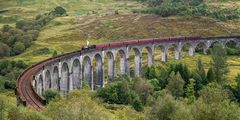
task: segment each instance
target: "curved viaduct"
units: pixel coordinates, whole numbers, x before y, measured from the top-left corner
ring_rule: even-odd
[[[238,46],[240,43],[240,36],[233,36],[231,37],[212,37],[208,38],[194,37],[163,38],[156,39],[136,40],[123,42],[111,43],[96,45],[96,49],[81,50],[48,59],[30,67],[21,74],[18,79],[16,91],[17,97],[18,102],[23,104],[34,108],[40,110],[44,108],[45,104],[44,98],[42,96],[43,92],[48,89],[54,89],[60,91],[61,94],[65,94],[74,89],[80,89],[82,86],[83,80],[86,80],[92,90],[102,87],[107,83],[104,78],[105,74],[110,78],[116,77],[117,63],[120,67],[119,74],[125,74],[130,76],[130,61],[129,56],[130,51],[134,51],[135,55],[134,62],[134,76],[140,76],[142,68],[142,51],[146,48],[148,52],[147,62],[149,66],[154,64],[154,51],[159,47],[161,51],[157,54],[161,54],[161,60],[166,63],[168,59],[168,49],[173,46],[175,55],[175,59],[180,60],[182,54],[182,50],[185,45],[189,45],[188,50],[189,56],[194,56],[195,50],[198,45],[201,44],[203,45],[203,52],[206,54],[207,51],[213,43],[217,42],[224,46],[230,41],[234,41]],[[107,64],[107,73],[104,73],[104,65],[105,61]],[[121,57],[120,58],[120,62],[116,63],[117,56]],[[106,57],[108,59],[103,59]]]

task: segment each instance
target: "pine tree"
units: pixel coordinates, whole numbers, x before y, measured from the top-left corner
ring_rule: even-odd
[[[212,68],[211,67],[208,69],[207,76],[207,83],[214,82],[215,80],[215,78],[214,73]]]
[[[214,74],[215,77],[217,82],[221,84],[225,84],[226,82],[226,75],[227,75],[229,71],[227,63],[227,57],[226,50],[220,45],[215,45],[211,51],[212,61],[211,63]]]
[[[184,81],[181,76],[179,72],[175,75],[175,74],[173,71],[170,75],[169,82],[166,88],[175,98],[183,96],[184,92]]]
[[[197,67],[195,71],[194,72],[193,77],[195,81],[195,85],[194,88],[196,92],[197,94],[198,92],[198,91],[202,89],[204,85],[208,84],[207,83],[207,82],[206,78],[207,80],[206,76],[203,63],[201,60],[202,59],[198,59],[197,63],[196,64]]]
[[[56,57],[58,54],[56,50],[54,50],[52,57]]]
[[[187,86],[185,92],[186,96],[188,99],[188,103],[191,104],[194,102],[195,98],[195,90],[194,92],[195,80],[194,79],[190,79],[190,82]]]
[[[206,74],[204,68],[203,61],[202,63],[201,59],[198,59],[197,64],[196,74],[197,73],[198,73],[200,77],[203,84],[206,85]]]

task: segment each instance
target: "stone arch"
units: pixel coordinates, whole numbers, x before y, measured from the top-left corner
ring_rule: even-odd
[[[72,77],[73,89],[77,89],[80,88],[82,83],[81,82],[81,68],[79,59],[75,59],[72,64]]]
[[[174,43],[170,43],[169,45],[168,43],[167,50],[167,55],[169,59],[173,58],[178,59],[180,59],[180,52],[178,48],[180,47],[178,45]]]
[[[116,57],[116,61],[118,62],[116,66],[119,66],[119,73],[117,73],[121,75],[126,74],[126,55],[125,51],[120,49],[120,50],[117,51]]]
[[[42,95],[44,91],[43,80],[43,76],[41,75],[39,75],[38,85],[37,89],[38,87],[38,92],[41,96]]]
[[[91,89],[93,87],[92,84],[92,65],[91,60],[89,56],[85,56],[83,60],[83,80],[86,80],[88,83]]]
[[[153,48],[155,49],[154,52],[154,62],[155,64],[160,62],[157,61],[161,61],[166,62],[167,60],[167,51],[166,47],[162,44],[158,45],[157,45]]]
[[[94,67],[95,65],[94,69],[95,67],[94,76],[94,89],[95,89],[99,88],[103,86],[103,76],[104,78],[103,73],[103,65],[102,56],[99,54],[97,54],[94,56],[95,60],[95,64]]]
[[[69,68],[67,63],[63,63],[61,71],[61,77],[60,86],[60,90],[63,94],[69,92],[70,88],[70,83],[69,72]]]
[[[140,48],[132,48],[132,50],[133,50],[135,54],[134,59],[134,76],[136,77],[140,76],[141,72],[142,58],[142,51],[138,49]]]
[[[152,48],[148,46],[147,46],[143,48],[142,51],[142,63],[145,59],[145,54],[147,54],[147,65],[150,66],[154,63],[153,62],[154,58],[153,59],[154,56]]]
[[[45,90],[50,89],[52,85],[51,84],[51,75],[49,70],[48,69],[45,73]]]
[[[108,69],[107,73],[108,71],[108,76],[107,76],[110,81],[115,78],[113,77],[116,77],[116,67],[115,58],[113,52],[109,51],[106,53],[108,63],[107,66],[107,71]]]
[[[211,49],[215,44],[224,45],[224,43],[223,42],[218,40],[213,40],[215,41],[211,41],[210,46]]]
[[[201,41],[197,43],[196,44],[195,51],[198,52],[202,53],[207,54],[207,51],[209,47],[206,42],[202,41]]]
[[[57,66],[55,66],[53,70],[52,81],[52,88],[56,90],[60,90],[60,86],[59,75],[59,71]]]
[[[231,39],[224,42],[224,44],[225,47],[232,47],[230,48],[235,47],[239,47],[239,44],[236,40],[232,39]]]
[[[187,42],[185,44],[184,42],[181,48],[182,56],[185,56],[186,51],[189,56],[194,56],[195,51],[195,47],[193,43]]]

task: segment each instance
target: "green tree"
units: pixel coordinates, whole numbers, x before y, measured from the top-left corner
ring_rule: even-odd
[[[225,84],[226,82],[226,78],[227,80],[226,75],[227,75],[229,71],[227,62],[227,58],[225,49],[220,45],[214,45],[212,51],[211,49],[211,54],[212,60],[211,64],[214,74],[216,81],[221,84]]]
[[[2,29],[2,32],[9,32],[10,30],[11,28],[12,30],[12,27],[8,25],[4,25]]]
[[[32,40],[37,40],[37,39],[39,35],[39,31],[37,30],[31,30],[27,32],[30,36],[31,34]]]
[[[62,7],[61,6],[57,6],[54,10],[54,12],[53,10],[54,15],[62,15],[66,14],[66,10]]]
[[[50,103],[45,111],[42,112],[44,112],[43,114],[47,116],[52,118],[54,120],[112,120],[114,119],[114,115],[108,110],[97,102],[94,100],[97,100],[93,92],[89,90],[84,89],[82,90],[74,90],[69,93],[66,97],[67,98],[54,102],[50,102]]]
[[[147,102],[148,97],[150,96],[153,90],[152,86],[147,82],[148,81],[140,78],[139,78],[135,80],[133,85],[133,89],[135,93],[139,96],[140,99],[143,104],[146,104]]]
[[[201,59],[198,59],[197,64],[197,66],[196,73],[199,74],[201,80],[204,85],[206,84],[206,74],[204,68],[203,61],[202,63]]]
[[[215,81],[215,77],[214,72],[211,66],[208,70],[207,75],[207,83],[214,82]]]
[[[155,103],[146,114],[146,120],[192,120],[193,118],[193,117],[190,111],[191,110],[186,104],[181,101],[175,100],[171,95],[167,94],[166,95],[158,97],[158,98],[155,102]]]
[[[10,54],[10,47],[9,49],[8,45],[4,44],[5,43],[0,42],[0,58],[7,56],[11,55]]]
[[[181,76],[179,72],[175,75],[175,74],[173,71],[170,75],[169,81],[167,86],[166,87],[167,90],[176,98],[183,96],[184,92],[184,81]]]
[[[175,74],[179,72],[182,78],[185,82],[185,85],[184,86],[185,88],[188,83],[189,85],[189,79],[191,78],[191,74],[187,66],[181,63],[176,63],[178,64],[171,64],[170,67],[170,71],[169,69],[170,73],[173,71],[175,72]]]
[[[148,66],[146,72],[145,73],[145,77],[148,79],[153,79],[157,78],[157,76],[156,67],[153,65],[149,67]]]
[[[190,79],[190,84],[188,84],[185,91],[187,99],[188,99],[188,103],[190,104],[194,103],[195,99],[195,92],[194,88],[195,84],[195,80],[194,79]]]
[[[29,34],[25,34],[27,35],[23,35],[21,39],[21,41],[27,49],[29,47],[31,46],[32,39],[33,40],[31,35]]]
[[[210,83],[200,92],[200,96],[193,106],[192,112],[195,120],[240,120],[239,114],[240,112],[240,110],[237,104],[233,102],[232,102],[228,99],[229,95],[229,92],[219,85],[215,83]]]
[[[13,47],[13,50],[16,55],[21,53],[24,52],[25,48],[24,44],[21,42],[16,42]]]
[[[139,111],[137,112],[143,111],[144,107],[143,109],[143,105],[139,98],[140,97],[135,97],[132,103],[133,108],[137,111]]]
[[[58,54],[56,50],[54,50],[52,57],[56,57]]]
[[[43,96],[46,100],[47,104],[48,103],[53,100],[59,98],[60,98],[60,93],[58,91],[54,90],[46,90],[43,95]]]
[[[193,77],[195,81],[195,85],[194,88],[196,92],[196,93],[203,88],[203,86],[207,84],[207,80],[205,79],[207,79],[206,74],[204,68],[203,61],[202,63],[201,59],[198,59],[196,66],[197,66],[193,74]]]

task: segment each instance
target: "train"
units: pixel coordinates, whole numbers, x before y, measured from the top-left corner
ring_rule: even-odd
[[[209,39],[219,39],[217,38],[222,39],[227,38],[229,37],[210,37],[206,38],[198,36],[193,36],[195,37],[176,37],[160,38],[145,39],[141,40],[133,40],[121,42],[115,42],[103,44],[95,45],[91,45],[82,47],[82,49],[80,50],[84,51],[98,49],[106,49],[114,47],[118,47],[125,46],[133,44],[137,44],[152,43],[169,42],[175,42],[184,40],[188,41],[186,40],[192,40],[190,41],[194,40]],[[239,39],[240,39],[240,36],[232,36],[230,37],[235,37]]]
[[[105,49],[113,47],[118,47],[126,45],[135,44],[153,43],[165,42],[169,42],[183,40],[197,40],[202,38],[200,37],[196,36],[198,37],[183,37],[167,38],[156,38],[150,39],[138,40],[134,40],[122,42],[116,42],[103,44],[97,45],[93,45],[83,46],[81,50],[83,51],[86,50],[103,49]]]

